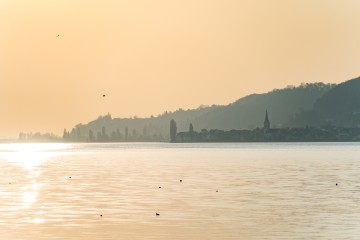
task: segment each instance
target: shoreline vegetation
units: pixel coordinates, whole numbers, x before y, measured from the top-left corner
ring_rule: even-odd
[[[31,134],[27,134],[21,133],[16,141],[17,142],[72,142],[103,143],[107,142],[111,143],[132,142],[158,142],[181,143],[192,143],[241,142],[247,143],[256,142],[360,142],[360,128],[356,127],[351,128],[334,126],[331,125],[319,127],[311,127],[307,126],[303,128],[270,128],[270,122],[267,128],[264,121],[264,127],[250,130],[234,130],[226,131],[217,129],[194,131],[194,127],[190,123],[189,131],[181,132],[177,132],[176,121],[172,119],[170,123],[170,139],[159,136],[129,135],[125,136],[118,133],[107,134],[105,129],[94,137],[90,131],[88,138],[85,139],[76,134],[76,131],[72,133],[66,133],[63,137],[59,137],[53,134],[43,134],[39,133]],[[14,142],[14,140],[3,140],[0,142]]]

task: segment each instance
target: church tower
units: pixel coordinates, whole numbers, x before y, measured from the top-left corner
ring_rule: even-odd
[[[264,124],[264,131],[267,132],[270,128],[270,122],[268,117],[268,113],[266,109],[266,114]]]

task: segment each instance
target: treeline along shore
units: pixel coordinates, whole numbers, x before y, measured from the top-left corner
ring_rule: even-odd
[[[192,123],[187,131],[177,132],[177,125],[175,120],[170,120],[170,129],[169,133],[170,139],[166,139],[161,135],[148,136],[143,134],[138,134],[135,132],[129,133],[126,128],[124,135],[119,130],[108,135],[104,126],[103,132],[99,132],[95,135],[90,129],[88,138],[84,139],[80,134],[77,134],[76,130],[71,132],[64,131],[63,137],[58,137],[52,134],[42,134],[38,133],[32,134],[28,134],[20,133],[19,141],[24,142],[164,142],[179,143],[202,142],[355,142],[360,141],[360,127],[342,127],[327,125],[320,127],[312,127],[306,126],[302,128],[271,128],[267,112],[263,128],[257,128],[250,130],[233,130],[227,131],[216,129],[195,131]]]

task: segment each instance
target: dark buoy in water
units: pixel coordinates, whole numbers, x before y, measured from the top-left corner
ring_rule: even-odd
[[[159,190],[161,187],[162,186],[159,186]]]
[[[104,216],[102,215],[101,213],[100,217]]]
[[[161,214],[157,213],[156,212],[156,216],[159,216]]]
[[[218,190],[215,191],[218,192]]]
[[[338,183],[336,183],[336,186],[338,186]]]
[[[182,182],[182,180],[179,181]]]
[[[71,176],[68,178],[71,179]]]

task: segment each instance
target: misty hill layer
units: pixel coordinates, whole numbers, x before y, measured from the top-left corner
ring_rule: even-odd
[[[360,77],[339,84],[327,92],[315,102],[313,108],[310,110],[299,112],[290,122],[290,126],[300,126],[306,124],[314,126],[329,125],[327,124],[338,126],[350,127],[359,126],[360,122]]]
[[[334,85],[319,83],[313,84],[303,84],[297,87],[289,87],[282,89],[277,89],[264,94],[253,94],[240,99],[228,105],[222,106],[199,107],[198,109],[184,110],[180,109],[174,112],[166,112],[156,117],[144,118],[113,118],[109,115],[105,116],[101,116],[97,119],[86,124],[79,124],[70,132],[64,131],[64,136],[70,137],[77,140],[85,141],[89,140],[89,134],[96,138],[101,138],[103,135],[113,139],[132,140],[161,140],[168,141],[169,137],[169,124],[171,119],[176,119],[178,131],[187,131],[191,122],[193,123],[195,132],[204,129],[218,129],[222,130],[241,129],[251,129],[263,126],[264,112],[268,109],[272,125],[281,126],[285,126],[290,125],[292,120],[299,116],[299,112],[307,112],[312,110],[315,103],[335,86]]]
[[[265,110],[267,109],[270,115],[272,126],[283,127],[287,126],[289,119],[300,111],[304,111],[312,109],[315,102],[334,86],[321,83],[315,83],[313,84],[303,84],[297,87],[288,87],[284,89],[277,89],[265,94],[253,94],[240,99],[235,102],[224,107],[212,110],[200,116],[196,121],[202,128],[211,129],[220,129],[224,130],[239,129],[251,129],[264,126],[263,125]]]

